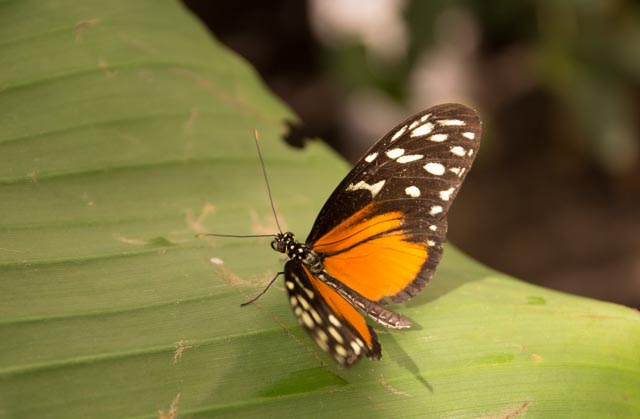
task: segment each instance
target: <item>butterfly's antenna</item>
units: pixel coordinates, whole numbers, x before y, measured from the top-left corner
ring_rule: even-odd
[[[282,232],[273,201],[271,190],[267,175],[266,168],[259,144],[259,138],[257,129],[254,127],[254,136],[256,147],[260,162],[268,194],[271,207],[278,230],[281,234]],[[196,238],[200,239],[204,237],[215,237],[238,238],[251,238],[274,237],[274,234],[248,235],[220,234],[213,233],[197,233]],[[255,299],[247,303],[247,305],[256,300]],[[255,298],[258,299],[262,294]],[[266,292],[266,289],[262,292]],[[269,284],[268,289],[271,284]]]
[[[259,139],[258,130],[254,127],[254,137],[257,150],[260,161],[267,190],[271,207],[273,212],[274,218],[278,229],[281,234],[283,229],[281,229],[275,208],[273,200],[270,186],[267,175],[266,168],[259,144]]]
[[[254,238],[271,237],[275,236],[272,234],[250,235],[240,235],[228,234],[206,233],[199,233],[195,235],[198,239],[209,236],[212,237],[217,237],[238,238]]]
[[[278,272],[265,288],[255,297],[248,301],[243,303],[241,303],[241,307],[243,307],[251,304],[257,300],[266,293],[280,275],[281,275],[285,272]]]
[[[270,185],[268,179],[266,168],[259,144],[259,137],[257,129],[254,127],[254,136],[256,147],[260,162],[268,194],[269,200],[276,224],[279,232],[283,233],[278,219],[273,200]],[[211,233],[198,233],[195,238],[202,238],[208,236],[219,237],[242,238],[274,237],[274,234],[248,235],[220,234]],[[278,272],[263,290],[256,296],[250,300],[241,304],[242,307],[249,305],[256,301],[266,293],[280,275],[284,274],[284,272]]]

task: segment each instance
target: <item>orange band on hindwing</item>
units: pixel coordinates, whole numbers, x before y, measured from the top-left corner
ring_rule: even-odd
[[[350,304],[332,288],[312,275],[304,265],[303,268],[313,285],[333,311],[356,330],[364,340],[370,350],[374,347],[373,338],[369,326],[367,325],[364,317]]]

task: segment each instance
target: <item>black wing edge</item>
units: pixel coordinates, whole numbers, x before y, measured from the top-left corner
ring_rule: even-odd
[[[420,116],[431,113],[434,121],[450,119],[465,119],[466,125],[462,128],[451,129],[451,132],[457,135],[456,144],[462,144],[467,149],[473,149],[473,155],[465,159],[464,174],[454,181],[457,186],[449,201],[447,206],[440,219],[434,223],[437,227],[437,233],[427,232],[419,235],[426,245],[430,240],[432,245],[427,245],[428,257],[414,280],[403,290],[390,298],[395,303],[405,302],[415,296],[430,282],[441,259],[444,251],[442,246],[446,240],[446,233],[448,228],[447,217],[448,210],[454,201],[462,185],[474,162],[478,152],[482,135],[482,124],[479,116],[475,110],[465,105],[450,103],[436,106],[420,113],[399,124],[398,127],[404,126]],[[460,134],[464,132],[472,132],[476,135],[474,139],[467,139]]]

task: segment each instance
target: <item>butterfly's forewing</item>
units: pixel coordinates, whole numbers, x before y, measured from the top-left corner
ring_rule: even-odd
[[[459,104],[442,104],[417,114],[395,127],[366,153],[334,191],[320,212],[306,243],[322,256],[326,272],[367,299],[377,301],[389,296],[395,301],[403,301],[418,293],[430,279],[440,259],[447,229],[446,214],[474,160],[480,144],[481,124],[476,112],[470,108]]]
[[[314,278],[307,268],[300,261],[290,260],[285,264],[285,283],[292,308],[299,322],[319,346],[341,365],[347,367],[354,365],[363,355],[376,360],[381,357],[381,348],[376,335],[372,328],[368,326],[360,313],[333,289],[321,281]]]

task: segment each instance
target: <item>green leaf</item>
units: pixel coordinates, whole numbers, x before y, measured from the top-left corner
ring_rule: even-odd
[[[180,417],[359,416],[515,417],[519,416],[640,417],[640,317],[635,310],[551,291],[520,282],[481,266],[449,246],[432,284],[419,297],[397,308],[419,326],[406,331],[379,331],[384,355],[380,362],[362,361],[354,370],[340,370],[309,340],[292,315],[280,283],[256,304],[240,309],[239,303],[256,294],[283,264],[269,248],[268,239],[194,239],[198,231],[245,234],[276,231],[251,136],[257,127],[279,214],[286,227],[304,236],[326,197],[348,168],[324,147],[315,144],[303,151],[291,151],[281,141],[284,120],[296,117],[264,87],[250,66],[216,42],[174,1],[2,1],[0,25],[0,295],[0,417],[160,417],[177,413]]]

